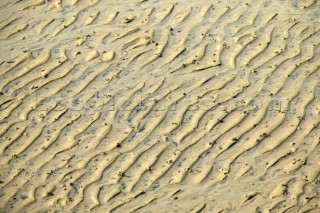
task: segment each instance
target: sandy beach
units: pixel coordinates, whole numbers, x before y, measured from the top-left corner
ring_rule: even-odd
[[[0,0],[0,213],[59,212],[86,212],[201,213],[270,213],[320,213],[320,1],[308,0],[121,0]]]

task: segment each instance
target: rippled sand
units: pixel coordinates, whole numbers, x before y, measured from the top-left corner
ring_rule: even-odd
[[[221,1],[199,0],[140,0],[1,0],[0,5],[0,200],[0,212],[169,212],[232,212],[241,213],[260,212],[320,212],[320,0],[235,0]]]

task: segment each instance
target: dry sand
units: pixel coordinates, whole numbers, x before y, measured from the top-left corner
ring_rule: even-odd
[[[0,212],[184,212],[314,212],[320,212],[320,14],[320,0],[232,0],[224,1],[196,0],[143,0],[1,0],[0,5],[0,141]]]

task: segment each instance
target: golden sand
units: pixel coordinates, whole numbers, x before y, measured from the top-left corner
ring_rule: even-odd
[[[174,0],[0,0],[0,212],[156,212],[210,212],[262,213],[269,212],[320,212],[320,0]]]

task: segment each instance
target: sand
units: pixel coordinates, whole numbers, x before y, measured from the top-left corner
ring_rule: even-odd
[[[0,212],[189,212],[260,212],[320,212],[320,1],[314,0],[212,0],[162,0],[1,0],[0,5],[0,207]]]

